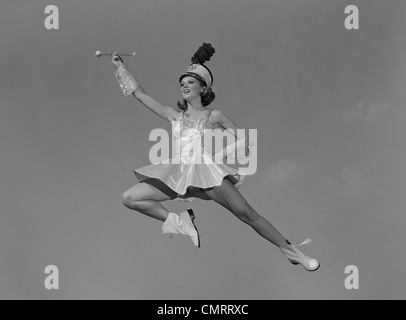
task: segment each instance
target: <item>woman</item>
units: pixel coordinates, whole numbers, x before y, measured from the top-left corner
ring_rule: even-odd
[[[213,162],[209,156],[209,150],[204,150],[202,154],[184,160],[190,153],[180,152],[175,155],[169,163],[156,163],[134,170],[139,183],[125,192],[123,196],[123,202],[126,207],[144,214],[163,222],[162,229],[164,234],[181,234],[189,236],[193,241],[195,246],[200,247],[200,240],[198,231],[194,223],[195,216],[191,209],[178,214],[169,211],[159,203],[168,200],[189,200],[197,197],[206,200],[213,200],[230,211],[239,219],[253,228],[258,234],[278,247],[282,253],[292,264],[301,265],[308,271],[314,271],[318,269],[320,264],[316,259],[306,256],[291,243],[269,222],[265,218],[255,211],[238,190],[243,179],[236,170],[222,163]],[[188,66],[186,71],[179,79],[183,101],[178,103],[179,111],[171,107],[162,105],[147,94],[133,75],[126,69],[122,59],[116,53],[112,53],[112,62],[117,68],[115,75],[126,97],[131,94],[145,106],[159,116],[173,123],[172,133],[181,150],[190,150],[188,143],[200,144],[205,129],[221,128],[230,132],[237,138],[237,142],[223,149],[224,157],[235,155],[235,147],[244,142],[249,151],[248,139],[237,131],[237,127],[234,122],[221,111],[206,108],[214,99],[216,95],[212,92],[213,74],[203,63],[209,60],[215,51],[211,45],[204,43],[195,54],[192,59],[192,64]],[[303,244],[310,242],[308,238]],[[198,162],[192,159],[204,160]]]

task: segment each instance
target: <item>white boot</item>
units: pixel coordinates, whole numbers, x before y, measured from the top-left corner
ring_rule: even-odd
[[[297,265],[299,264],[303,266],[307,271],[315,271],[320,267],[320,263],[315,259],[305,255],[295,247],[312,242],[311,241],[311,239],[306,239],[305,241],[298,245],[294,245],[287,240],[286,239],[287,245],[282,246],[280,247],[279,248],[284,256],[293,264]]]
[[[198,231],[193,221],[196,218],[192,209],[188,209],[187,211],[182,212],[178,215],[170,211],[166,220],[162,226],[162,230],[164,234],[180,234],[189,236],[193,242],[196,247],[200,247],[200,239]]]

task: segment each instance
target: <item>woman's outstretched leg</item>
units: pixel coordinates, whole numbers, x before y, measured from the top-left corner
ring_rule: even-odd
[[[293,264],[300,264],[308,271],[314,271],[319,268],[320,264],[316,259],[306,256],[293,245],[268,221],[254,210],[236,188],[232,184],[228,179],[224,179],[221,185],[205,192],[208,196],[230,211],[241,220],[249,225],[259,234],[264,238],[279,247],[283,255]]]
[[[228,179],[224,179],[222,185],[205,192],[209,197],[230,211],[238,218],[249,225],[261,236],[275,245],[279,247],[286,244],[286,240],[282,234],[267,220],[253,209],[241,194]]]

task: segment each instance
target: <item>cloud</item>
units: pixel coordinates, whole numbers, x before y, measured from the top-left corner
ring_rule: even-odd
[[[299,165],[291,160],[283,159],[285,160],[279,160],[279,162],[275,164],[269,166],[264,172],[263,179],[263,183],[267,184],[271,184],[275,186],[285,186],[289,182],[294,179],[302,175],[304,171],[304,167]]]
[[[339,178],[340,178],[340,182],[338,192],[338,194],[348,200],[367,201],[371,200],[371,196],[375,196],[380,193],[379,190],[380,187],[376,180],[374,177],[363,172],[351,169],[346,168],[341,170]]]
[[[368,105],[362,104],[364,103],[359,103],[355,108],[351,109],[345,111],[344,116],[344,120],[348,122],[356,122],[361,121],[372,122],[378,119],[382,115],[389,110],[390,106],[389,104],[377,103],[372,103]]]

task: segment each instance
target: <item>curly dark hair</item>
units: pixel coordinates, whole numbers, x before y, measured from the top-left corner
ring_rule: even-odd
[[[215,94],[212,90],[211,88],[207,88],[206,92],[200,93],[202,105],[205,107],[209,105],[215,98]],[[177,104],[178,108],[182,110],[187,110],[188,106],[187,101],[184,99],[183,99],[177,102]],[[196,79],[200,82],[201,86],[206,86],[206,84],[201,81],[202,80]]]

